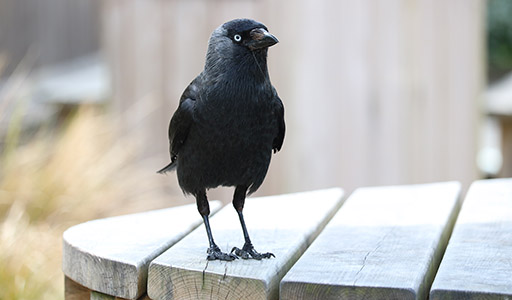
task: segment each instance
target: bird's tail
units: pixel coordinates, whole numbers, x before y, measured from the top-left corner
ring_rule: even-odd
[[[164,174],[166,173],[174,170],[177,166],[177,162],[175,161],[173,161],[163,168],[156,172],[160,174]]]

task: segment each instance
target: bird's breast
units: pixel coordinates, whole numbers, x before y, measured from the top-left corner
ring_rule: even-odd
[[[222,99],[216,99],[207,103],[196,111],[196,124],[198,124],[201,134],[205,140],[222,141],[224,140],[235,147],[239,144],[271,144],[276,126],[272,110],[271,103],[263,97],[229,97]]]
[[[196,187],[205,187],[210,188],[222,185],[230,186],[234,185],[259,186],[264,178],[271,158],[273,140],[277,134],[277,125],[269,99],[262,97],[258,99],[243,97],[223,97],[197,103],[193,122],[186,142],[179,156],[178,173],[180,180],[180,185],[192,190]]]

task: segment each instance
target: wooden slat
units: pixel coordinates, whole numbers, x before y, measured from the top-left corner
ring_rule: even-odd
[[[89,300],[91,296],[91,291],[87,288],[75,282],[66,276],[65,277],[65,300]]]
[[[146,292],[147,272],[150,261],[167,249],[200,224],[202,221],[195,204],[183,206],[92,221],[73,226],[63,233],[63,270],[65,275],[74,281],[92,290],[118,297],[130,299],[136,299]],[[212,211],[216,212],[220,207],[220,202],[214,200],[211,204]]]
[[[512,298],[512,179],[480,180],[473,184],[468,192],[441,264],[431,289],[431,299],[505,299]]]
[[[282,280],[280,293],[281,299],[424,299],[428,296],[429,287],[438,265],[459,207],[458,202],[461,185],[457,181],[419,185],[364,188],[357,189],[306,252]]]
[[[231,262],[206,261],[207,238],[204,228],[198,228],[173,247],[154,260],[149,267],[148,294],[151,299],[278,299],[279,281],[298,258],[340,206],[342,202],[343,192],[340,188],[277,196],[248,199],[245,206],[244,214],[252,241],[259,252],[273,252],[276,257],[259,261],[239,259]],[[214,216],[211,220],[212,231],[217,244],[224,251],[230,251],[234,246],[241,247],[244,241],[238,217],[233,207],[226,207]]]
[[[90,300],[116,300],[116,297],[114,296],[112,296],[92,291],[94,292],[91,292]]]
[[[90,294],[90,298],[87,298],[87,300],[126,300],[123,298],[121,298],[93,291],[91,291]],[[145,294],[136,300],[152,300]]]
[[[123,298],[121,298],[104,294],[99,292],[91,291],[90,296],[91,297],[86,299],[89,300],[126,300]],[[145,294],[136,300],[152,300]]]

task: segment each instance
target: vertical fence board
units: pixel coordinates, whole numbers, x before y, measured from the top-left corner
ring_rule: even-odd
[[[106,28],[104,41],[116,66],[113,70],[117,80],[116,100],[122,111],[134,103],[158,111],[149,115],[152,120],[141,119],[141,140],[148,145],[146,155],[153,157],[157,167],[168,160],[166,128],[183,89],[202,69],[209,35],[214,28],[234,17],[249,17],[263,21],[281,42],[269,50],[269,69],[272,80],[284,102],[286,110],[287,134],[282,151],[273,157],[268,178],[258,194],[271,194],[344,185],[349,190],[362,185],[403,184],[458,179],[466,187],[477,175],[475,160],[479,114],[478,102],[483,85],[483,1],[429,1],[425,0],[376,2],[372,1],[282,1],[275,3],[269,0],[255,1],[152,1],[142,4],[149,13],[143,18],[134,17],[134,2],[109,0],[104,10],[117,10],[121,26],[114,30]],[[136,31],[155,41],[143,45],[133,36],[134,21],[138,27]],[[139,92],[142,82],[153,85],[151,102],[144,98],[147,93]],[[119,36],[133,39],[121,47],[110,41],[120,40]],[[136,52],[137,47],[160,47]],[[122,69],[126,65],[132,65],[132,69]]]

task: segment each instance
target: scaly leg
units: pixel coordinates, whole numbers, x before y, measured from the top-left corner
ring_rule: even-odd
[[[253,259],[261,260],[262,258],[266,258],[275,257],[274,253],[258,253],[254,248],[251,241],[247,230],[242,211],[244,206],[247,189],[247,187],[243,186],[237,186],[234,195],[233,204],[239,216],[240,221],[242,228],[244,236],[245,242],[242,248],[234,247],[231,251],[231,253],[235,252],[236,255],[244,259],[255,258]]]
[[[209,242],[209,247],[207,251],[208,254],[207,257],[208,260],[217,260],[231,261],[237,258],[236,256],[230,253],[229,254],[221,252],[220,248],[215,244],[211,230],[209,222],[209,217],[210,211],[208,201],[206,196],[206,192],[201,192],[196,195],[196,201],[199,212],[203,218],[203,220],[206,230]]]

